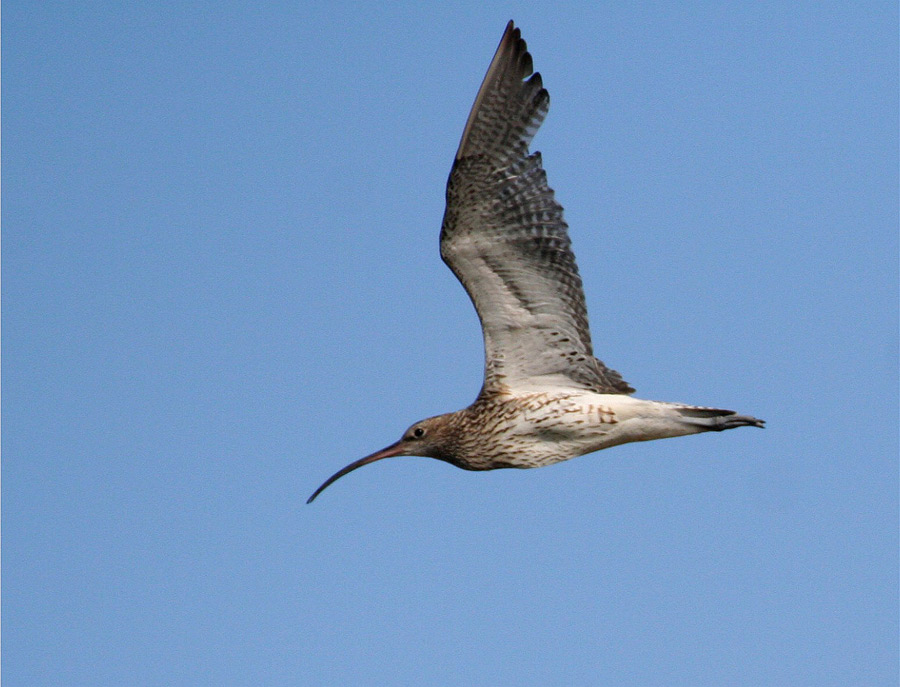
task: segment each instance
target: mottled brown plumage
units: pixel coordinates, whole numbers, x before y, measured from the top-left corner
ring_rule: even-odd
[[[763,427],[763,421],[726,410],[637,399],[628,395],[634,391],[619,374],[594,357],[583,291],[562,210],[548,185],[539,153],[527,149],[549,108],[549,97],[518,30],[509,22],[468,118],[450,175],[440,242],[441,256],[465,288],[477,310],[483,330],[485,353],[484,385],[477,399],[469,408],[420,421],[409,428],[398,442],[349,465],[332,476],[309,498],[309,503],[332,482],[356,468],[391,456],[414,455],[435,458],[469,470],[539,467],[619,444],[746,426]]]
[[[532,74],[532,60],[518,29],[510,21],[486,75],[467,122],[447,185],[447,205],[441,232],[441,255],[471,297],[481,320],[485,344],[485,389],[509,386],[536,376],[560,375],[579,387],[601,393],[629,393],[634,391],[619,375],[594,357],[581,278],[572,251],[563,212],[547,182],[539,152],[529,154],[528,145],[548,112],[549,96],[538,73]]]

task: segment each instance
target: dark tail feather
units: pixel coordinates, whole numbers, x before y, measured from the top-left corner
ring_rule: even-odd
[[[722,431],[743,426],[765,427],[765,421],[751,416],[737,414],[730,410],[688,406],[678,409],[687,422],[702,427],[708,431]]]

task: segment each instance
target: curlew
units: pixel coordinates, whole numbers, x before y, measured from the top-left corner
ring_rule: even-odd
[[[326,480],[306,502],[310,503],[335,480],[360,467],[389,457],[409,455],[435,458],[467,470],[540,467],[624,443],[666,438],[747,426],[764,427],[763,420],[722,409],[632,398],[633,389],[619,374],[594,357],[583,291],[562,210],[548,185],[539,152],[529,153],[528,146],[548,111],[549,98],[519,30],[510,21],[479,90],[465,126],[448,181],[440,242],[441,256],[469,294],[482,324],[485,353],[484,383],[477,399],[467,408],[416,422],[392,445],[348,465]]]

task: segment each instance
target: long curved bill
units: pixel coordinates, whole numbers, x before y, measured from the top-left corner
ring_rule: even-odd
[[[386,458],[402,455],[404,447],[401,440],[377,452],[353,462],[337,472],[325,481],[312,495],[307,501],[307,504],[311,503],[321,492],[331,484],[343,476],[363,466],[377,461]]]

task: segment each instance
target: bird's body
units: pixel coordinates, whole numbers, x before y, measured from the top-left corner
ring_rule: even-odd
[[[460,281],[475,305],[482,325],[485,350],[485,381],[477,400],[467,408],[417,422],[393,445],[349,465],[331,477],[310,497],[309,502],[336,479],[368,463],[397,455],[415,455],[435,458],[469,470],[540,467],[616,445],[747,426],[763,427],[763,421],[726,410],[631,398],[632,388],[619,374],[594,357],[583,291],[562,210],[547,183],[539,153],[529,153],[528,145],[549,109],[549,96],[538,73],[532,74],[532,60],[518,29],[509,22],[468,118],[448,182],[447,205],[441,231],[441,256]]]
[[[612,445],[620,424],[605,395],[571,391],[567,392],[539,392],[520,394],[500,393],[480,396],[471,406],[456,412],[429,419],[434,428],[432,433],[442,438],[441,445],[450,451],[434,456],[465,469],[482,470],[501,468],[529,468],[547,465]]]
[[[759,422],[754,419],[734,415],[722,410],[639,399],[619,394],[603,394],[569,389],[516,394],[502,393],[483,395],[467,408],[423,421],[433,436],[439,436],[446,453],[431,456],[470,470],[541,467],[620,444],[686,435]]]

